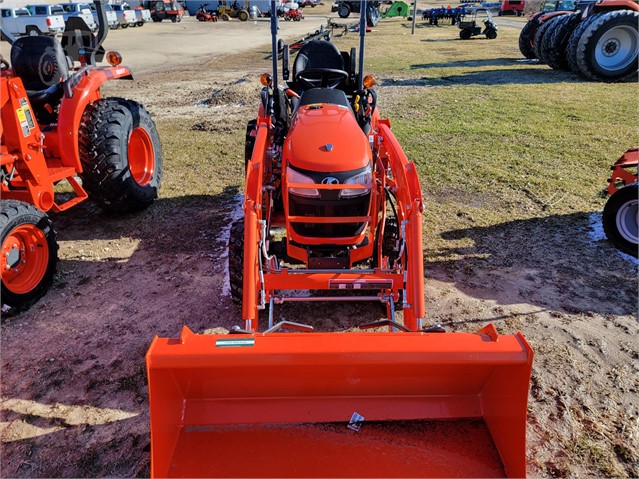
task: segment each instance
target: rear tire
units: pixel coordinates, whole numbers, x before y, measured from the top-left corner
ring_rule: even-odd
[[[249,13],[245,10],[241,10],[238,14],[238,16],[239,20],[243,22],[248,21],[249,17]]]
[[[566,16],[558,24],[550,38],[545,54],[548,64],[551,68],[559,70],[570,71],[570,67],[568,63],[567,55],[567,51],[568,42],[572,33],[579,24],[581,15],[580,11]]]
[[[546,63],[542,56],[541,50],[541,46],[545,35],[561,17],[557,16],[550,19],[541,25],[535,34],[533,45],[535,56],[539,59],[540,63]]]
[[[462,29],[459,34],[460,39],[465,40],[467,40],[471,38],[472,34],[471,30],[469,29]]]
[[[536,19],[528,21],[521,30],[519,38],[519,47],[520,51],[525,58],[529,59],[533,59],[537,58],[535,55],[533,45],[532,45],[535,34],[538,27],[538,23]]]
[[[569,40],[566,50],[566,54],[569,66],[572,71],[576,73],[580,73],[576,58],[577,48],[582,34],[596,19],[603,14],[594,14],[583,21],[575,28]]]
[[[553,21],[546,31],[542,39],[539,47],[540,61],[546,64],[550,63],[549,62],[548,54],[550,47],[551,41],[557,29],[565,20],[568,15],[563,15],[561,16],[551,19],[556,21]]]
[[[24,308],[32,304],[45,294],[51,285],[56,271],[58,246],[52,222],[46,214],[32,205],[25,202],[14,200],[2,200],[0,204],[0,229],[2,249],[1,266],[2,279],[1,290],[2,303],[17,308]]]
[[[345,4],[341,4],[338,9],[337,13],[340,18],[348,18],[351,12],[349,5]]]
[[[25,31],[28,36],[38,36],[42,33],[41,32],[38,27],[32,26],[28,26]]]
[[[621,81],[635,76],[639,70],[638,60],[639,46],[639,33],[638,28],[639,12],[628,10],[617,10],[599,16],[584,32],[579,40],[576,51],[576,61],[580,72],[588,79],[598,81],[612,82]]]
[[[149,206],[157,198],[162,176],[162,155],[159,137],[155,125],[148,112],[137,102],[119,98],[108,98],[99,100],[88,106],[83,115],[80,127],[80,157],[84,171],[81,175],[83,185],[93,201],[107,211],[121,213],[141,210]]]
[[[228,251],[228,266],[231,296],[234,303],[241,307],[243,298],[243,268],[244,246],[244,217],[232,224],[229,236]]]
[[[221,16],[221,19],[224,21],[229,21],[230,19],[229,15],[225,13],[224,12]]]
[[[624,187],[620,189],[611,196],[604,207],[602,218],[602,223],[604,231],[607,237],[613,244],[617,248],[621,251],[637,258],[638,254],[637,216],[639,201],[639,189],[637,184],[632,184]]]

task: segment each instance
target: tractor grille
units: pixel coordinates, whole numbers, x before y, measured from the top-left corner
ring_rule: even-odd
[[[367,216],[369,208],[370,193],[354,198],[331,200],[303,197],[289,193],[289,215],[296,216],[327,217],[352,216]],[[292,223],[292,227],[295,233],[303,236],[323,238],[357,236],[366,228],[366,222],[359,223],[324,224],[312,223]]]

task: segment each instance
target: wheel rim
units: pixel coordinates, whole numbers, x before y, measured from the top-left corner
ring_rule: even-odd
[[[597,43],[595,50],[595,59],[598,65],[607,70],[619,70],[624,68],[631,64],[637,56],[639,49],[639,33],[633,28],[629,26],[618,26],[611,29],[604,33]]]
[[[46,272],[49,259],[49,249],[46,237],[43,231],[35,225],[25,224],[17,227],[9,233],[2,245],[1,265],[2,271],[2,282],[7,289],[15,294],[26,294],[36,288],[40,283]]]
[[[139,127],[132,130],[129,140],[128,149],[128,161],[131,174],[135,181],[141,186],[145,186],[149,184],[153,178],[155,166],[153,146],[150,136],[143,128]]]
[[[639,220],[639,200],[635,199],[627,202],[622,205],[617,212],[616,217],[616,225],[620,235],[627,241],[634,244],[638,244],[639,242],[638,226]]]

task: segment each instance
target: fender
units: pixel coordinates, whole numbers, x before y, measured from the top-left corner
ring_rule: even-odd
[[[61,102],[58,123],[58,138],[60,147],[60,155],[63,165],[75,168],[78,174],[83,171],[79,156],[79,127],[84,111],[88,105],[100,99],[100,86],[108,80],[121,79],[133,79],[130,68],[123,66],[116,67],[103,67],[89,70],[81,76],[76,85],[69,90],[65,89],[65,95]],[[72,91],[72,96],[67,95],[66,91]]]
[[[630,0],[598,0],[592,7],[593,11],[595,12],[611,10],[627,9],[639,12],[639,5],[636,1]]]

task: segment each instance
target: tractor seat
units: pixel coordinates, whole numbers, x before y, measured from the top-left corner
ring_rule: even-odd
[[[16,39],[12,46],[10,55],[11,63],[14,73],[21,79],[29,97],[39,97],[43,95],[52,94],[54,90],[50,88],[57,85],[69,76],[69,70],[64,50],[58,40],[53,37],[45,36],[26,36]]]
[[[303,92],[300,98],[299,106],[314,104],[333,104],[351,108],[351,106],[344,92],[345,91],[328,88],[314,88]]]
[[[321,85],[319,81],[310,80],[310,83],[317,87],[322,86],[330,88],[335,88],[348,76],[345,70],[345,66],[343,58],[341,54],[334,44],[328,41],[320,40],[313,40],[304,44],[298,52],[293,67],[293,76],[297,92],[311,89],[309,82],[302,82],[306,85],[298,83],[298,76],[305,71],[315,71],[323,69],[333,70],[343,72],[344,77],[337,77],[327,79],[329,84]]]

